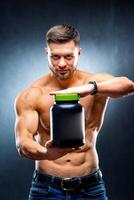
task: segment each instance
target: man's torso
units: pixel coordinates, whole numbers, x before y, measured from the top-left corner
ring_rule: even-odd
[[[36,169],[42,172],[56,176],[67,177],[81,176],[95,171],[99,167],[98,158],[96,150],[96,139],[99,131],[103,122],[104,113],[108,101],[107,101],[106,97],[101,96],[97,95],[90,95],[81,98],[80,101],[81,105],[84,107],[85,115],[85,130],[86,136],[85,134],[86,141],[84,145],[81,150],[77,150],[73,152],[67,154],[62,157],[55,160],[40,160],[36,161]],[[37,132],[36,139],[41,145],[45,145],[46,141],[50,139],[50,107],[54,104],[54,97],[49,95],[49,92],[57,90],[65,89],[56,84],[50,76],[48,75],[35,82],[28,88],[26,98],[27,101],[29,101],[33,94],[35,96],[36,102],[34,106],[39,115],[39,123]],[[95,80],[95,76],[91,74],[80,71],[78,71],[76,80],[75,80],[68,86],[71,87],[80,86],[85,84],[90,81]],[[30,97],[31,92],[31,97]]]

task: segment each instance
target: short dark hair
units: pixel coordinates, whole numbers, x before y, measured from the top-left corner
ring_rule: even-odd
[[[73,40],[76,46],[79,46],[80,42],[80,35],[77,29],[76,30],[73,26],[65,24],[60,24],[62,25],[56,25],[51,28],[50,28],[46,34],[46,38],[47,44],[52,43],[65,43],[70,41]]]

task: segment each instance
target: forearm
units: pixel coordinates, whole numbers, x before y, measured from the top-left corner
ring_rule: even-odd
[[[67,89],[56,91],[54,91],[50,92],[50,95],[61,94],[72,93],[76,93],[80,95],[82,97],[84,97],[90,94],[90,95],[93,94],[94,90],[95,90],[95,92],[94,94],[96,94],[96,90],[98,95],[99,94],[103,96],[115,98],[122,97],[126,96],[131,95],[134,93],[134,85],[133,81],[130,80],[126,77],[109,77],[109,76],[104,78],[102,75],[101,81],[99,80],[100,81],[95,80],[96,84],[97,84],[97,91],[95,88],[94,84],[91,82],[94,82],[94,80],[90,81],[86,84],[78,87],[72,87]]]
[[[98,89],[98,93],[103,94],[101,95],[108,96],[114,98],[116,98],[130,95],[134,93],[134,85],[133,81],[130,80],[126,77],[116,77],[105,81],[99,83],[99,82],[97,83]]]
[[[31,139],[27,139],[22,141],[21,141],[19,145],[17,145],[18,153],[19,151],[20,156],[28,158],[34,160],[43,160],[47,159],[47,153],[46,148],[42,146],[38,143],[35,141]]]

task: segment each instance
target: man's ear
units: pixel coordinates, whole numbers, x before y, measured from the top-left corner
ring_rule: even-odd
[[[44,48],[46,54],[48,54],[48,48],[46,48],[48,47]]]
[[[80,56],[82,48],[79,48],[78,55]]]

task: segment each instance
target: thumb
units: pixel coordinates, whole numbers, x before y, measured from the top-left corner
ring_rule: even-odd
[[[45,144],[46,149],[47,148],[51,148],[52,146],[52,140],[48,140]]]

